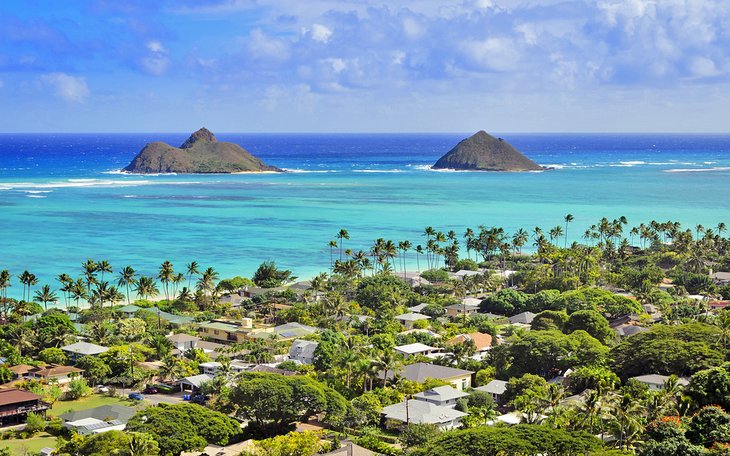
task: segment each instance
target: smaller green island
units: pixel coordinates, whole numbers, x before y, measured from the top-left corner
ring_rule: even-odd
[[[461,141],[452,149],[443,156],[433,165],[432,169],[447,169],[481,171],[508,171],[512,172],[525,171],[540,171],[548,169],[539,165],[524,155],[503,139],[492,136],[482,130],[471,136]]]
[[[145,174],[168,173],[193,174],[216,173],[271,172],[283,172],[283,170],[267,164],[247,151],[237,144],[217,141],[215,135],[206,128],[201,128],[190,136],[179,148],[160,141],[147,144],[123,171],[131,173]]]

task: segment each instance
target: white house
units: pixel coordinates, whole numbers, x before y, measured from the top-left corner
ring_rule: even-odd
[[[651,374],[647,375],[644,375],[631,378],[648,386],[650,391],[657,391],[662,390],[666,382],[671,377],[657,374]],[[683,387],[687,386],[690,382],[684,378],[677,378],[677,384]]]
[[[431,317],[422,314],[414,313],[405,313],[407,314],[402,314],[394,317],[396,321],[403,325],[408,329],[413,329],[413,324],[417,321],[425,320],[429,320]]]
[[[432,347],[421,343],[413,343],[411,344],[396,346],[394,349],[396,352],[402,354],[406,359],[413,356],[422,355],[427,356],[432,354],[441,352],[444,349],[436,347]]]
[[[312,364],[314,359],[314,353],[319,344],[317,342],[297,339],[292,344],[289,351],[289,359],[304,364]]]
[[[419,400],[406,400],[406,401],[388,406],[383,408],[382,413],[383,417],[387,420],[397,421],[402,423],[429,424],[434,424],[443,430],[447,430],[455,428],[459,426],[463,417],[468,415],[452,408],[439,406],[427,401]]]
[[[470,394],[456,389],[451,386],[440,386],[414,395],[415,399],[429,402],[435,405],[443,407],[454,408],[458,399],[469,396]]]
[[[187,390],[191,391],[195,391],[199,389],[202,384],[213,379],[214,377],[213,375],[205,374],[201,374],[184,378],[179,382],[181,391]]]

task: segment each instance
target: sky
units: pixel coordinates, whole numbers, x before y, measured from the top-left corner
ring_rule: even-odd
[[[730,113],[730,0],[417,0],[1,0],[0,13],[0,132],[186,132],[205,126],[215,132],[471,132],[481,129],[497,132],[728,132]]]

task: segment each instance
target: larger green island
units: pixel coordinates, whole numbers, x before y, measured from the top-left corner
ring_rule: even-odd
[[[209,173],[271,172],[282,172],[281,169],[269,165],[253,155],[237,144],[217,141],[215,135],[206,128],[201,128],[190,136],[179,148],[158,141],[147,144],[123,171],[133,173],[147,174],[164,173],[198,174]]]

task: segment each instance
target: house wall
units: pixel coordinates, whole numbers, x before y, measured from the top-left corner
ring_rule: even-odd
[[[455,377],[444,380],[449,382],[453,384],[455,388],[462,391],[467,389],[471,387],[471,375],[465,375],[467,376]]]

